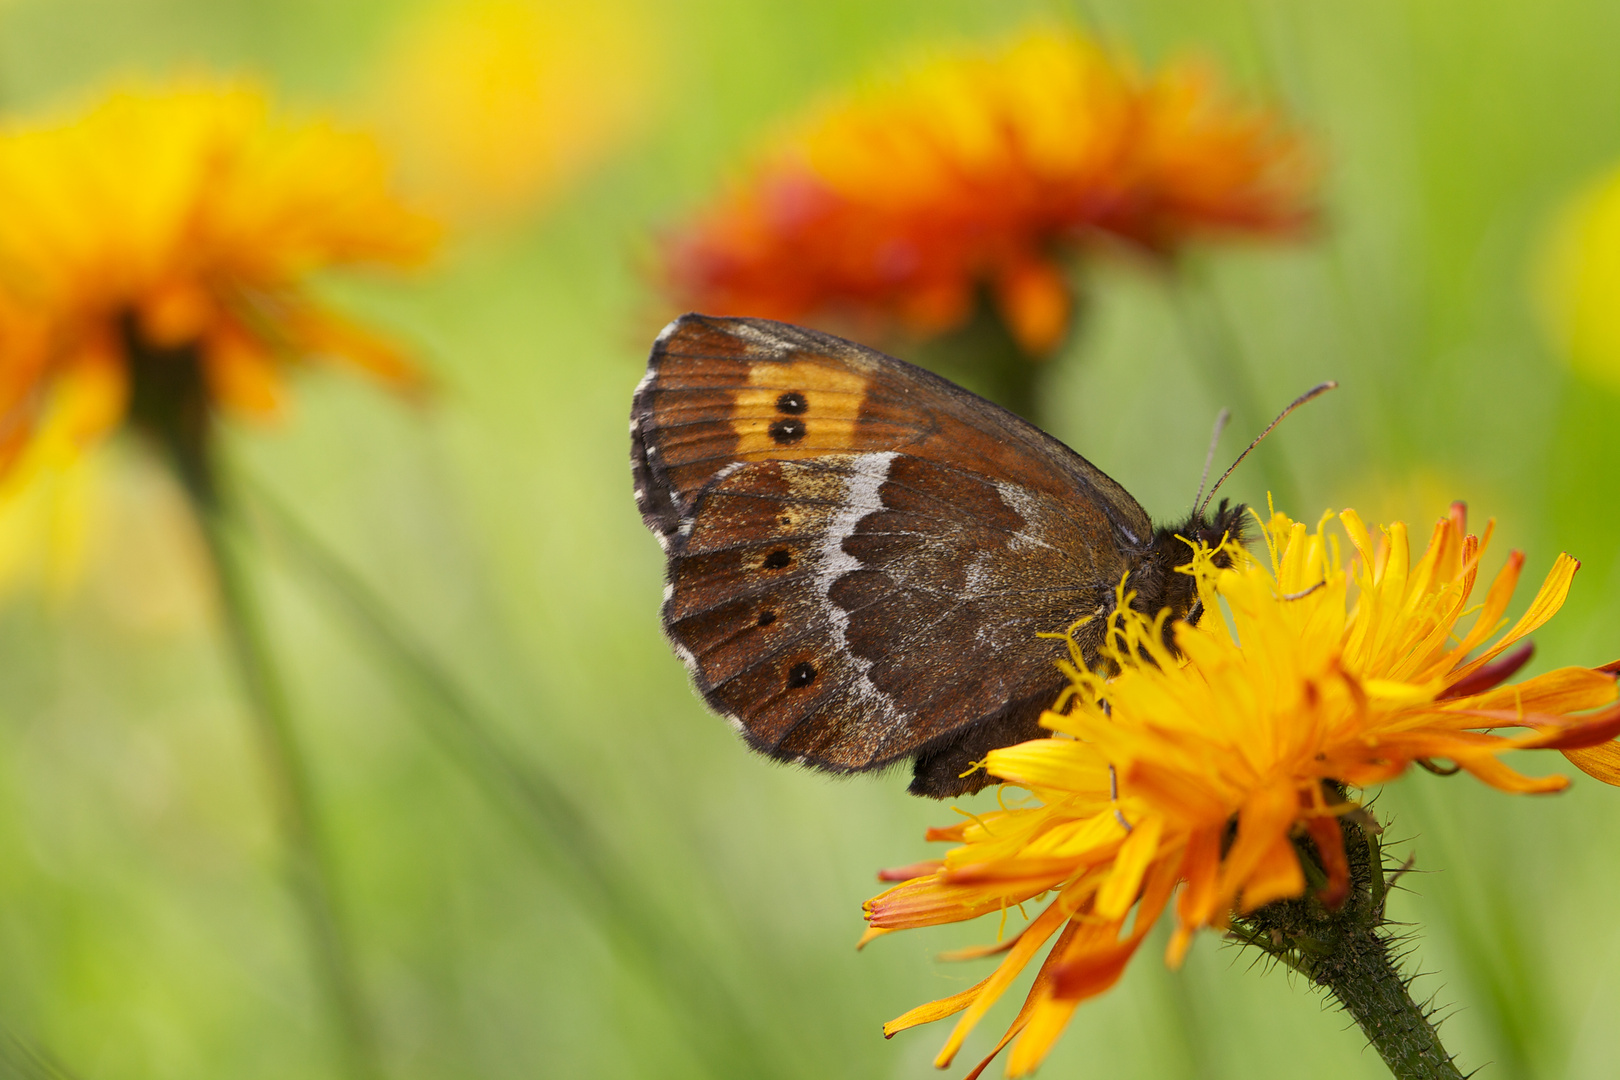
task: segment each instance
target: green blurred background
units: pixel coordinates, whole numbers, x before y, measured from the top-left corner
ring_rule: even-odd
[[[230,432],[234,460],[344,557],[468,688],[519,760],[570,794],[585,823],[557,837],[502,812],[494,780],[445,754],[421,683],[377,652],[274,541],[255,563],[339,864],[340,884],[390,1077],[924,1077],[944,1027],[880,1038],[880,1022],[982,977],[987,968],[936,963],[935,952],[993,936],[991,924],[896,935],[854,952],[875,869],[928,856],[922,829],[955,820],[949,807],[909,799],[900,775],[836,781],[755,758],[694,699],[656,624],[663,562],[630,499],[624,416],[652,334],[668,315],[645,284],[652,235],[706,199],[783,116],[922,44],[995,40],[1037,18],[1079,20],[1151,63],[1192,50],[1212,56],[1248,94],[1276,100],[1318,140],[1328,169],[1325,228],[1306,246],[1205,252],[1175,282],[1123,264],[1087,267],[1085,326],[1047,382],[1054,431],[1122,482],[1159,518],[1185,512],[1220,396],[1199,371],[1225,348],[1267,409],[1327,376],[1344,386],[1275,436],[1270,467],[1290,470],[1306,519],[1330,506],[1427,523],[1454,497],[1500,522],[1495,557],[1524,546],[1530,583],[1566,548],[1584,561],[1569,607],[1538,638],[1537,668],[1620,656],[1619,397],[1570,373],[1537,317],[1532,280],[1547,224],[1563,200],[1620,158],[1620,7],[1609,1],[1096,0],[1072,5],[961,0],[624,0],[595,32],[584,69],[637,90],[618,130],[523,215],[469,225],[433,270],[407,282],[340,283],[345,302],[415,343],[444,384],[436,406],[415,410],[340,372],[303,378],[287,424]],[[65,586],[13,581],[0,620],[0,1072],[102,1078],[328,1077],[338,1061],[278,859],[263,779],[180,498],[133,444],[100,454],[84,551]],[[1612,1077],[1620,1060],[1620,793],[1581,777],[1568,795],[1534,801],[1420,773],[1377,796],[1416,867],[1392,913],[1414,924],[1418,991],[1448,1012],[1447,1045],[1483,1077]],[[19,112],[73,99],[121,75],[201,71],[257,74],[289,101],[387,127],[386,56],[424,4],[314,0],[0,0],[0,105]],[[1296,981],[1207,935],[1178,974],[1146,949],[1117,990],[1081,1009],[1044,1076],[1378,1078],[1385,1070],[1347,1021]],[[577,885],[566,852],[618,869],[612,903]],[[1013,1014],[1015,994],[979,1030],[961,1061],[975,1062]],[[1262,501],[1260,472],[1244,470],[1228,490]]]

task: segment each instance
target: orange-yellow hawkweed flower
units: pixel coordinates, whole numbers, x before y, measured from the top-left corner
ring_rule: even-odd
[[[1080,1002],[1109,988],[1173,898],[1177,925],[1167,960],[1179,964],[1195,931],[1275,900],[1302,895],[1307,885],[1291,838],[1309,835],[1328,874],[1323,901],[1335,905],[1347,888],[1347,863],[1337,817],[1353,807],[1330,795],[1327,780],[1360,788],[1394,779],[1416,761],[1446,759],[1505,792],[1551,792],[1568,786],[1564,776],[1528,778],[1498,760],[1507,749],[1556,748],[1593,774],[1614,781],[1620,716],[1614,677],[1605,669],[1565,667],[1513,685],[1502,684],[1529,657],[1525,648],[1502,654],[1560,609],[1578,563],[1561,555],[1525,615],[1497,638],[1524,559],[1514,551],[1475,608],[1468,605],[1487,538],[1467,535],[1461,505],[1436,526],[1428,549],[1413,567],[1404,524],[1390,525],[1376,544],[1353,510],[1338,515],[1354,554],[1345,566],[1337,536],[1275,516],[1264,531],[1269,560],[1232,549],[1233,568],[1218,570],[1204,548],[1190,561],[1207,617],[1172,629],[1179,656],[1166,649],[1158,624],[1120,605],[1107,650],[1119,673],[1109,678],[1073,665],[1072,688],[1042,722],[1058,735],[990,752],[988,771],[1031,792],[1030,805],[985,814],[930,836],[959,843],[943,860],[888,874],[908,879],[865,904],[872,933],[969,919],[1043,896],[1050,902],[1014,939],[994,950],[1006,953],[995,973],[968,990],[913,1010],[886,1026],[887,1033],[962,1012],[936,1064],[948,1065],[971,1028],[1048,940],[1056,938],[1017,1017],[995,1051],[1013,1042],[1007,1073],[1020,1077],[1040,1064]]]
[[[195,351],[211,402],[261,414],[276,409],[284,363],[315,356],[348,360],[397,383],[412,383],[416,372],[394,347],[318,303],[307,286],[311,275],[327,268],[363,264],[407,266],[427,256],[437,229],[391,194],[387,163],[372,140],[319,120],[291,119],[274,114],[264,94],[248,85],[196,83],[165,88],[121,88],[75,117],[0,126],[0,408],[0,450],[8,462],[50,410],[82,438],[101,434],[124,416],[138,355]]]
[[[1236,108],[1220,94],[1207,70],[1187,64],[1142,77],[1075,32],[1039,30],[995,52],[942,55],[865,94],[814,114],[767,152],[745,179],[667,243],[662,264],[669,291],[680,304],[697,310],[798,321],[825,316],[857,324],[887,323],[922,336],[958,327],[971,315],[977,290],[986,288],[1005,322],[1027,354],[1044,355],[1062,341],[1074,306],[1062,258],[1099,233],[1166,255],[1194,237],[1214,234],[1287,235],[1308,222],[1314,177],[1299,140],[1266,111]]]

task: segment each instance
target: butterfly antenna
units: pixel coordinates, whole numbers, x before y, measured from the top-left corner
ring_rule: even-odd
[[[1195,512],[1200,517],[1219,488],[1238,466],[1287,416],[1300,407],[1338,386],[1337,381],[1327,381],[1312,388],[1294,400],[1257,436],[1215,483],[1201,503],[1197,504]]]
[[[1214,424],[1198,491],[1193,502],[1196,508],[1202,498],[1219,440],[1230,418],[1230,411],[1223,407],[1218,414]]]

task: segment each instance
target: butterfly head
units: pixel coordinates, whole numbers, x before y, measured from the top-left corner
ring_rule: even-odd
[[[1183,557],[1188,553],[1185,549],[1187,542],[1203,545],[1214,551],[1213,560],[1216,566],[1224,569],[1231,565],[1231,551],[1222,549],[1228,544],[1242,544],[1246,539],[1244,530],[1249,517],[1247,505],[1222,499],[1211,515],[1201,510],[1192,514],[1179,531],[1179,537],[1183,539]]]
[[[1188,565],[1194,544],[1213,550],[1212,563],[1224,569],[1232,565],[1229,545],[1244,543],[1248,509],[1243,503],[1231,503],[1223,498],[1211,514],[1199,508],[1180,524],[1155,530],[1151,550],[1138,569],[1135,584],[1137,596],[1133,606],[1151,616],[1168,607],[1171,616],[1165,623],[1167,644],[1172,644],[1171,625],[1178,620],[1196,624],[1202,612],[1194,577],[1176,568]]]

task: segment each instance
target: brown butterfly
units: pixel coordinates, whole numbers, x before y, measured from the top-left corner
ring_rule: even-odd
[[[686,315],[660,333],[631,406],[631,456],[638,509],[669,556],[663,627],[705,701],[769,756],[841,773],[878,769],[913,757],[912,793],[940,798],[977,791],[992,780],[973,766],[988,750],[1048,734],[1036,721],[1066,684],[1056,664],[1066,646],[1037,633],[1064,630],[1086,615],[1107,616],[1126,575],[1137,610],[1196,620],[1199,613],[1192,578],[1173,569],[1189,561],[1189,542],[1241,538],[1244,507],[1222,503],[1211,518],[1198,505],[1185,522],[1157,529],[1132,495],[1081,456],[1017,416],[923,369],[830,335],[770,321]],[[1106,618],[1079,627],[1078,644],[1094,665]]]

